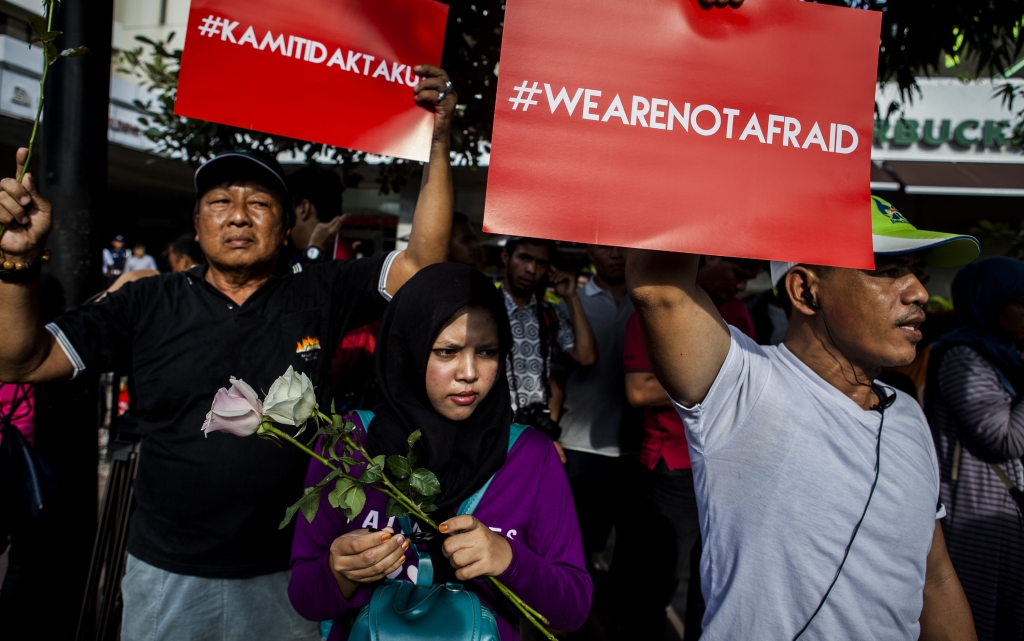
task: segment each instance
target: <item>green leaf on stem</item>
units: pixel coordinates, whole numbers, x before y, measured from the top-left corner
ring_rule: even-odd
[[[386,510],[386,516],[390,518],[391,517],[403,518],[408,516],[409,512],[393,498],[389,498]]]
[[[421,430],[416,430],[408,436],[407,442],[410,449],[413,447],[416,442],[420,439],[422,435]]]
[[[415,467],[417,459],[411,448],[406,458],[410,466],[411,467]]]
[[[30,15],[25,19],[27,19],[33,31],[40,37],[45,36],[48,32],[47,22],[42,16]]]
[[[300,503],[300,508],[307,522],[311,523],[317,513],[320,501],[320,489],[315,489],[314,491],[310,492],[304,497]]]
[[[356,466],[360,464],[361,463],[357,460],[348,456],[344,456],[340,459],[345,463],[348,463],[349,465]]]
[[[362,511],[365,504],[365,491],[362,486],[351,479],[347,478],[341,478],[337,482],[334,490],[329,493],[328,499],[332,506],[341,509],[348,519],[352,519]]]
[[[371,461],[373,465],[383,468],[385,464],[385,455],[382,454],[372,458]]]
[[[441,489],[439,482],[435,475],[427,469],[422,468],[418,468],[411,471],[410,484],[411,488],[426,498],[433,497],[440,493]]]
[[[395,476],[399,479],[405,479],[409,477],[411,470],[410,465],[404,456],[392,455],[387,458],[388,467]]]
[[[310,439],[306,444],[306,447],[312,449],[318,439],[322,436],[326,435],[326,431],[322,428],[318,428],[315,433],[313,433]],[[141,122],[141,118],[138,120]]]
[[[279,529],[282,529],[288,525],[298,510],[302,509],[304,514],[310,522],[316,511],[319,501],[319,497],[320,491],[317,486],[305,488],[303,497],[287,508],[284,519],[279,525]],[[312,495],[314,497],[316,506],[309,508],[305,506]],[[306,511],[311,510],[312,516]]]
[[[60,56],[52,42],[44,42],[43,45],[44,51],[46,58],[47,65],[50,65]]]
[[[340,433],[335,433],[330,436],[327,445],[327,451],[329,452],[331,460],[338,460],[342,456],[337,454],[336,449],[338,442],[342,439],[343,435]]]
[[[36,44],[46,42],[51,42],[63,33],[62,31],[51,31],[40,35],[30,40],[30,44]]]
[[[380,481],[383,477],[383,469],[379,466],[373,465],[366,468],[359,477],[359,481],[364,484],[371,484]]]
[[[365,489],[359,485],[355,485],[346,494],[348,509],[345,514],[348,519],[353,519],[362,512],[366,501]]]
[[[343,509],[348,506],[345,496],[346,492],[354,486],[355,482],[348,478],[342,478],[337,481],[334,489],[329,493],[328,498],[330,504],[334,507]]]
[[[285,528],[291,521],[298,510],[301,502],[301,499],[300,501],[286,508],[286,512],[283,521],[279,524],[279,529]]]
[[[327,485],[330,481],[339,476],[343,473],[341,469],[334,469],[329,472],[324,479],[324,480],[319,483],[318,486],[322,487]]]
[[[410,484],[408,479],[398,479],[394,481],[395,487],[399,489],[402,493],[408,495],[410,491]]]
[[[422,505],[421,504],[420,508],[423,512],[428,513],[435,511],[439,508],[432,503],[426,503]]]

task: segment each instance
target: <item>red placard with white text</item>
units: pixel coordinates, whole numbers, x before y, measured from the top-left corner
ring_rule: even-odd
[[[423,161],[428,160],[434,113],[414,104],[413,87],[420,81],[412,68],[419,64],[440,64],[448,7],[434,0],[305,0],[293,2],[278,0],[192,0],[179,80],[175,114],[377,154]]]
[[[507,0],[484,221],[485,231],[589,243],[866,268],[873,267],[870,219],[870,163],[876,71],[881,15],[875,12],[787,0],[748,0],[737,6],[713,7],[696,0]]]

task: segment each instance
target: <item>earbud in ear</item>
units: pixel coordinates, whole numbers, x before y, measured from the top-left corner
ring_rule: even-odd
[[[802,296],[802,298],[812,309],[819,310],[821,309],[814,299],[809,290],[804,290]]]

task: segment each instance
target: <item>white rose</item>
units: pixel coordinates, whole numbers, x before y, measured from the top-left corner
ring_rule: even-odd
[[[264,416],[279,424],[299,426],[303,425],[312,415],[317,406],[313,385],[308,376],[303,373],[295,373],[290,365],[286,372],[273,383],[263,403],[263,412]]]

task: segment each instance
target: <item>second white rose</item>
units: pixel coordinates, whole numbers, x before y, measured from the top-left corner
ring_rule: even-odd
[[[313,385],[308,376],[303,373],[296,373],[290,365],[286,372],[273,383],[263,403],[263,410],[264,416],[280,424],[302,426],[312,415],[316,407],[316,399]]]

